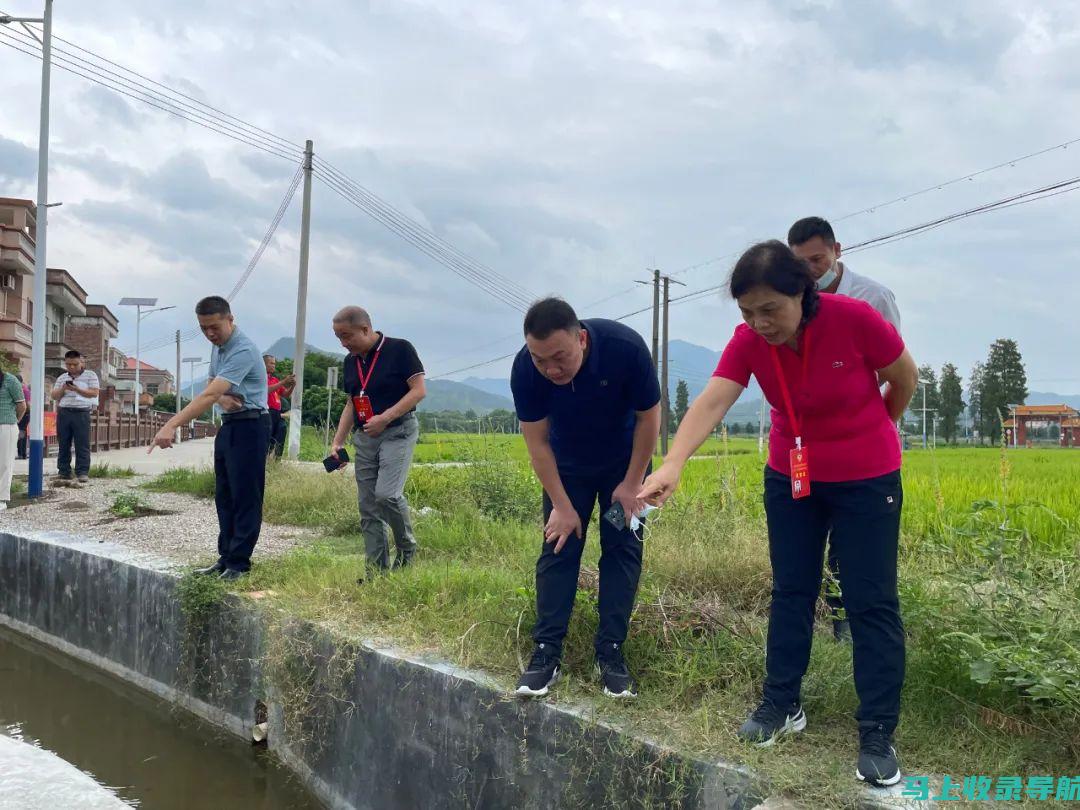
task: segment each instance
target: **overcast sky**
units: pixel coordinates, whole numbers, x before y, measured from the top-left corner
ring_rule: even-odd
[[[792,220],[812,213],[834,219],[924,187],[1080,136],[1080,3],[997,0],[835,0],[493,3],[486,0],[258,2],[55,0],[55,33],[292,140],[314,139],[316,152],[472,256],[536,294],[559,292],[587,316],[617,316],[649,304],[651,292],[633,284],[655,266],[671,273],[716,257],[729,257],[678,275],[690,291],[723,283],[735,253],[758,239],[784,236]],[[191,307],[204,294],[229,292],[258,244],[296,167],[57,70],[53,73],[51,200],[64,202],[50,216],[48,264],[66,268],[122,321],[121,348],[134,353],[134,318],[116,304],[121,296],[153,296],[178,308],[144,320],[143,342],[195,326]],[[952,224],[920,237],[850,256],[850,266],[893,287],[903,314],[905,338],[919,363],[956,363],[964,376],[998,336],[1019,341],[1032,389],[1080,393],[1079,192]],[[380,227],[315,181],[307,342],[336,349],[328,318],[345,302],[367,306],[382,330],[414,341],[432,375],[514,350],[521,314],[479,291]],[[854,242],[1080,173],[1080,144],[834,224],[842,244]],[[40,67],[32,58],[1,47],[0,196],[34,197]],[[269,250],[234,304],[239,324],[263,346],[294,331],[300,194]],[[733,303],[718,295],[672,308],[671,336],[720,349],[739,319]],[[39,1],[0,0],[0,9],[17,14],[40,14]],[[505,361],[459,375],[503,376]],[[201,337],[184,346],[184,355],[209,355]],[[144,357],[171,368],[173,349]],[[644,333],[652,323],[646,313],[628,321]]]

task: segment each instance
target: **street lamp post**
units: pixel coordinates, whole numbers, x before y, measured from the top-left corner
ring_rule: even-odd
[[[0,15],[0,26],[15,22],[42,24],[42,64],[37,187],[32,328],[31,385],[33,392],[29,440],[29,468],[28,497],[40,497],[43,490],[45,375],[45,303],[47,287],[47,240],[49,115],[51,63],[52,18],[53,0],[45,0],[43,18],[31,18]]]
[[[203,364],[201,357],[185,357],[181,362],[189,364],[189,403],[193,398],[194,371],[196,366]],[[179,400],[182,395],[182,385],[178,385],[177,395]]]
[[[175,308],[175,306],[170,306],[150,309],[143,314],[142,307],[156,307],[158,298],[146,298],[124,297],[119,302],[120,306],[135,306],[137,311],[136,334],[136,351],[134,405],[136,428],[136,444],[140,442],[140,427],[141,415],[139,398],[141,394],[140,381],[141,359],[141,320],[155,312],[163,311]]]

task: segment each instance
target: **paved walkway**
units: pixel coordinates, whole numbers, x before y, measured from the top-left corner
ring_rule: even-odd
[[[213,437],[191,441],[187,441],[166,450],[156,449],[148,455],[146,447],[129,448],[92,454],[92,465],[107,463],[113,468],[132,468],[137,474],[156,475],[175,467],[188,467],[199,468],[212,466]],[[44,467],[46,476],[56,474],[56,457],[45,458]],[[28,461],[16,459],[14,473],[18,475],[28,475]]]

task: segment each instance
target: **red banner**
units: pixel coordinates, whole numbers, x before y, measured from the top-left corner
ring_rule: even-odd
[[[57,413],[54,411],[45,411],[43,415],[44,416],[43,433],[43,437],[56,437],[57,433],[57,425],[56,427]]]

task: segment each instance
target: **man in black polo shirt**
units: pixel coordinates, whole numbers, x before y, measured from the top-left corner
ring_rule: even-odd
[[[388,337],[374,330],[369,314],[359,306],[342,308],[333,318],[333,329],[342,346],[348,350],[343,367],[344,388],[351,398],[342,411],[332,445],[333,454],[342,449],[352,431],[361,526],[369,570],[386,570],[390,564],[386,526],[392,530],[396,547],[395,568],[406,566],[414,555],[417,545],[413,532],[404,488],[419,430],[414,410],[426,393],[423,367],[413,346],[406,340]]]
[[[569,304],[555,297],[535,302],[526,315],[524,325],[526,344],[514,361],[511,377],[512,393],[533,467],[543,487],[544,543],[536,566],[537,620],[533,632],[535,646],[530,662],[519,682],[517,694],[530,697],[545,695],[558,676],[563,642],[573,608],[586,529],[597,499],[602,516],[617,501],[623,508],[626,523],[645,506],[635,497],[650,465],[660,427],[660,391],[651,356],[642,338],[626,325],[603,319],[579,320]],[[599,624],[595,642],[597,666],[605,694],[615,697],[634,697],[638,691],[621,654],[641,572],[642,550],[641,537],[624,524],[620,529],[604,518],[600,519]]]

